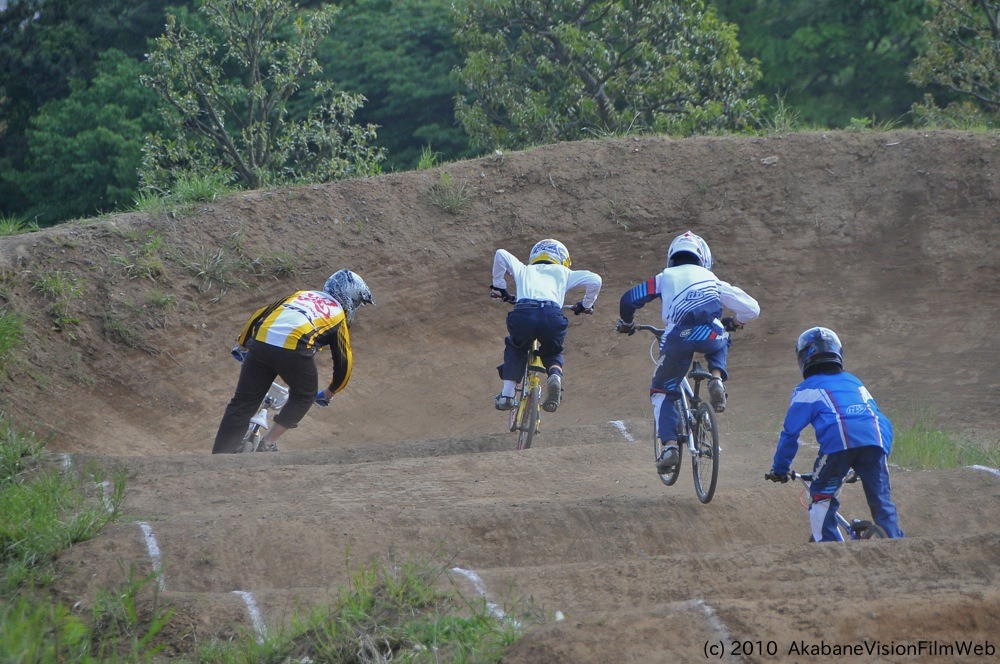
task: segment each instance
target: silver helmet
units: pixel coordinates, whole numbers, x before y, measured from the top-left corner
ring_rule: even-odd
[[[323,290],[337,300],[344,310],[349,327],[353,321],[356,309],[366,304],[375,305],[371,291],[363,279],[355,273],[345,268],[334,273],[327,279]]]

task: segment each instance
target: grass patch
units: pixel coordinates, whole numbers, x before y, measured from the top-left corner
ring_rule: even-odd
[[[973,465],[981,465],[995,468],[1000,467],[1000,445],[996,441],[985,446],[969,440],[965,440],[953,433],[936,427],[932,419],[918,419],[910,428],[895,433],[891,457],[892,463],[903,468],[917,470],[950,468]]]
[[[165,273],[165,268],[159,253],[163,246],[163,238],[155,233],[148,233],[145,238],[140,238],[136,235],[133,239],[133,243],[125,253],[115,253],[110,256],[111,262],[119,267],[130,279],[145,278],[155,281]]]
[[[433,151],[430,144],[426,144],[421,150],[421,154],[416,167],[419,170],[425,170],[433,168],[439,164],[439,160],[441,153]]]
[[[19,315],[4,309],[0,309],[0,371],[7,371],[15,354],[25,343],[23,318]]]
[[[467,205],[472,200],[472,193],[464,182],[456,181],[448,172],[442,172],[438,181],[432,186],[428,195],[432,203],[451,214],[458,215],[463,213]]]
[[[0,236],[6,236],[17,235],[36,231],[41,229],[36,222],[30,222],[20,217],[4,214],[0,214]]]
[[[141,331],[127,321],[111,313],[106,313],[102,316],[104,337],[108,340],[123,345],[130,348],[141,348],[145,347],[145,340]]]
[[[500,662],[504,651],[520,634],[519,624],[493,614],[482,598],[470,601],[453,585],[447,567],[429,562],[401,562],[374,560],[368,566],[352,574],[350,584],[340,589],[339,601],[331,607],[315,609],[299,620],[285,634],[265,636],[255,643],[211,643],[198,656],[201,661],[226,662],[261,661],[288,662],[470,662],[487,663]]]
[[[81,322],[78,318],[69,313],[68,307],[73,300],[82,296],[83,288],[78,278],[70,272],[56,271],[35,281],[33,289],[39,292],[52,302],[50,312],[54,318],[56,331],[68,331],[70,327]],[[72,332],[69,337],[73,337]]]

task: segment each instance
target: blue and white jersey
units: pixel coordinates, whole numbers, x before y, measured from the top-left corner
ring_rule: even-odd
[[[890,421],[879,409],[873,397],[858,378],[846,371],[835,374],[815,374],[804,380],[793,391],[774,458],[773,469],[776,473],[787,473],[798,450],[800,432],[809,425],[813,425],[821,456],[852,448],[878,445],[889,455],[893,439],[893,429]]]
[[[724,306],[731,309],[740,325],[758,317],[760,310],[757,301],[739,288],[718,279],[712,271],[696,265],[680,265],[667,268],[656,276],[635,286],[623,295],[620,302],[620,319],[627,323],[633,321],[635,311],[656,298],[662,299],[662,318],[667,334],[676,326],[693,326],[709,325],[721,332],[723,337],[720,319]]]

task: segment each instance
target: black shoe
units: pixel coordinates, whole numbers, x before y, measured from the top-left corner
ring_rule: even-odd
[[[677,464],[680,458],[679,451],[677,446],[672,445],[665,448],[656,463],[658,474],[664,474],[669,473]]]

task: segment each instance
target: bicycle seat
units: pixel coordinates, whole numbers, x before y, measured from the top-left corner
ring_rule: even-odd
[[[706,379],[710,379],[714,377],[712,373],[703,368],[699,361],[694,361],[692,368],[688,375],[693,379],[698,381]]]

